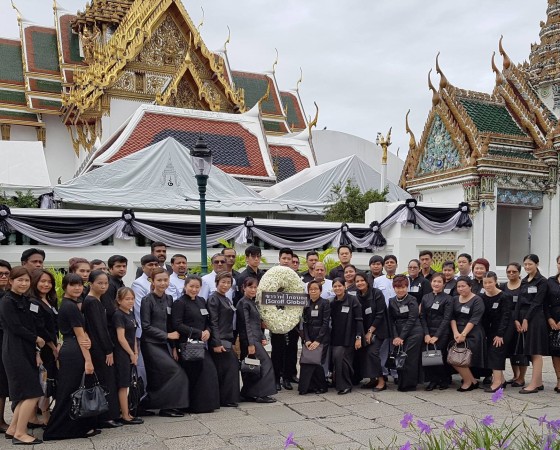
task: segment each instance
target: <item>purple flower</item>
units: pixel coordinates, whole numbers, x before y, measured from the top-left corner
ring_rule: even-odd
[[[400,422],[402,428],[408,428],[410,424],[411,424],[413,419],[413,415],[410,413],[406,413],[403,418]]]
[[[432,430],[430,426],[426,423],[422,422],[421,420],[417,420],[417,425],[420,430],[421,433],[430,434]]]
[[[463,428],[459,428],[458,433],[460,434],[458,435],[463,435],[465,433],[465,429]]]
[[[492,402],[495,403],[499,401],[503,398],[504,392],[503,388],[499,388],[492,396]]]
[[[294,438],[294,432],[290,433],[289,434],[285,441],[284,446],[284,450],[288,449],[290,447],[295,446],[293,447],[298,447],[298,444],[294,441],[293,436]]]
[[[552,421],[548,421],[547,425],[550,431],[551,430],[556,431],[560,431],[560,420],[559,419]]]
[[[491,426],[494,422],[494,420],[493,416],[489,415],[488,414],[485,418],[480,421],[481,424],[487,427]]]
[[[446,422],[444,425],[444,429],[448,431],[449,430],[454,428],[456,424],[455,420],[453,419],[451,419],[447,421]]]
[[[542,426],[544,424],[548,424],[548,421],[546,419],[546,415],[539,417],[538,420],[538,424]]]
[[[411,445],[409,441],[408,441],[403,445],[401,446],[399,450],[411,450]]]
[[[500,445],[500,449],[506,449],[510,446],[511,442],[511,440],[507,440],[503,442]]]

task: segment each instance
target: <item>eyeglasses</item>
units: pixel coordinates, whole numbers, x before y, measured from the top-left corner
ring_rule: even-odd
[[[0,272],[0,278],[8,278],[10,273],[11,272]]]
[[[222,264],[226,264],[226,261],[224,260],[216,260],[212,262],[214,263],[212,264],[216,264],[218,265]]]

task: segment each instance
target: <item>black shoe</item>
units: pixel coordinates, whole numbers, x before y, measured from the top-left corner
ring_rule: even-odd
[[[35,438],[33,441],[29,442],[22,441],[16,438],[12,438],[12,444],[15,445],[33,445],[42,444],[43,442],[42,440]]]
[[[256,403],[275,403],[276,401],[277,400],[269,396],[264,396],[266,397],[256,397],[255,400]]]
[[[521,383],[519,383],[516,381],[514,382],[513,383],[512,381],[511,386],[515,388],[521,387],[524,387],[525,386],[525,382]]]
[[[370,381],[366,383],[361,385],[361,389],[370,389],[375,387],[376,385],[376,381],[372,379]]]
[[[155,416],[156,413],[152,411],[142,408],[138,408],[136,412],[136,416],[148,417],[149,416]]]
[[[555,386],[554,390],[556,393],[560,393],[560,388],[556,387]]]
[[[542,385],[537,388],[539,391],[543,391],[544,389],[544,385]]]
[[[294,375],[295,376],[290,377],[289,380],[290,381],[297,384],[299,383],[299,379],[298,377]]]
[[[385,383],[383,387],[379,388],[380,387],[375,387],[372,389],[374,393],[375,392],[381,392],[387,389],[387,384]]]
[[[29,429],[36,429],[43,428],[44,426],[44,424],[40,424],[36,423],[28,422],[27,427]]]
[[[439,390],[447,390],[449,388],[449,384],[447,383],[443,383],[439,385]]]
[[[324,394],[328,392],[328,389],[326,388],[322,388],[324,389],[319,389],[315,390],[315,394]]]
[[[500,389],[504,389],[507,387],[507,383],[504,382],[504,383],[498,386],[498,387],[494,389],[493,390],[491,386],[486,387],[484,390],[484,392],[489,393],[494,393],[498,391]]]
[[[338,391],[338,395],[344,395],[350,393],[352,390],[352,388],[348,388]]]
[[[398,377],[393,377],[393,381],[395,385],[398,385],[398,381],[399,381]]]
[[[293,386],[291,384],[290,380],[286,379],[284,379],[282,385],[286,390],[293,390]]]
[[[531,394],[538,393],[539,391],[539,387],[531,390],[524,389],[524,388],[519,391],[520,394]]]
[[[426,386],[425,390],[428,391],[433,391],[437,385],[437,383],[435,382],[431,382]]]
[[[479,383],[478,382],[476,383],[472,383],[468,388],[464,388],[460,387],[456,390],[459,392],[466,392],[474,390],[478,388],[479,387]]]
[[[101,423],[101,428],[115,428],[122,427],[123,425],[123,424],[114,420],[108,420]]]
[[[130,420],[126,420],[121,418],[120,420],[123,425],[134,425],[143,424],[144,422],[144,420],[138,417],[134,417]]]
[[[237,407],[239,406],[238,403],[234,402],[230,402],[230,403],[223,404],[222,406],[227,407]]]
[[[159,416],[164,417],[170,417],[175,418],[184,417],[184,414],[176,410],[172,409],[165,409],[159,411]]]
[[[488,376],[489,377],[485,377],[482,382],[483,385],[491,385],[492,381],[492,377]]]
[[[278,392],[282,390],[282,386],[280,382],[278,382],[280,381],[276,382],[276,391]]]
[[[6,433],[5,434],[5,439],[13,439],[14,437],[13,435]]]

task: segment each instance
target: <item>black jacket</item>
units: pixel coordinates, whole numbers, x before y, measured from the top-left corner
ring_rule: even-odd
[[[397,297],[394,297],[389,300],[388,310],[389,314],[389,321],[391,328],[391,337],[394,338],[398,337],[406,341],[407,338],[413,335],[420,334],[422,333],[422,328],[419,319],[419,306],[415,298],[408,294],[402,301],[397,301]]]
[[[519,297],[514,314],[514,320],[521,322],[526,318],[529,322],[535,313],[542,311],[547,296],[548,286],[547,279],[538,272],[534,278],[529,283],[528,276],[522,279]]]
[[[490,338],[496,336],[503,338],[507,334],[509,336],[510,332],[513,328],[512,311],[511,305],[513,300],[511,295],[502,291],[496,296],[490,297],[486,294],[481,295],[485,305],[485,311],[482,322],[484,327],[487,338]]]
[[[164,294],[161,298],[152,293],[144,297],[141,302],[140,317],[141,321],[142,333],[141,339],[146,342],[160,344],[168,342],[167,334],[173,330],[171,320],[171,311],[173,300],[170,295]]]
[[[372,334],[380,339],[386,339],[389,335],[389,331],[387,309],[383,294],[379,289],[368,287],[367,293],[363,294],[359,291],[357,297],[362,307],[363,323],[364,333],[366,333],[370,327],[374,327],[376,331]]]
[[[331,336],[331,345],[336,346],[353,347],[358,335],[361,339],[364,335],[362,312],[362,308],[358,298],[352,295],[346,294],[342,300],[333,300],[331,304],[331,321],[332,325]]]
[[[37,332],[40,337],[45,340],[46,343],[51,342],[55,345],[57,345],[58,337],[58,322],[57,324],[58,310],[56,307],[48,305],[40,299],[32,298],[29,301],[36,306],[32,312],[35,312],[34,316]]]
[[[413,280],[410,276],[408,277],[409,281],[409,294],[415,297],[419,306],[424,296],[432,291],[430,282],[426,278],[420,275]]]
[[[436,295],[432,292],[423,297],[421,304],[420,320],[424,336],[429,335],[433,337],[437,337],[439,342],[445,340],[449,337],[451,331],[450,324],[453,308],[453,297],[443,292]]]
[[[233,321],[235,308],[229,299],[215,291],[209,296],[207,303],[207,307],[209,314],[210,322],[211,336],[209,345],[212,347],[218,347],[222,345],[221,341],[226,340],[232,342],[234,337],[233,332]]]
[[[190,338],[196,340],[200,340],[203,331],[210,331],[210,326],[209,316],[205,300],[201,297],[197,297],[193,300],[184,293],[180,298],[173,302],[171,312],[171,316],[174,330],[178,331],[180,334],[179,342],[185,342]]]
[[[560,322],[560,284],[558,281],[558,276],[557,275],[550,277],[547,281],[547,295],[544,306],[545,315],[547,320],[552,319],[556,322]]]
[[[316,341],[325,344],[329,342],[330,338],[330,325],[329,325],[331,314],[330,302],[324,298],[320,298],[315,302],[309,301],[309,306],[305,307],[303,313],[303,329],[305,342],[311,341],[312,342]]]
[[[237,303],[237,315],[236,320],[240,341],[247,345],[254,345],[266,338],[261,327],[261,317],[256,304],[254,300],[245,296]]]

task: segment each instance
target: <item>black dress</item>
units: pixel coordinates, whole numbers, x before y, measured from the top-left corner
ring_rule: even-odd
[[[449,281],[445,282],[443,293],[447,294],[453,297],[457,295],[456,286],[457,282],[454,278]]]
[[[360,303],[356,297],[351,295],[345,294],[341,300],[335,298],[331,304],[331,320],[332,326],[331,335],[332,357],[334,372],[334,378],[336,389],[340,391],[351,388],[353,383],[353,360],[356,340],[362,338],[364,334],[363,327],[362,308]]]
[[[255,356],[260,362],[261,366],[261,378],[249,377],[242,374],[243,386],[241,390],[241,395],[246,398],[267,397],[276,394],[275,376],[271,359],[261,342],[265,337],[261,327],[261,317],[254,300],[245,296],[239,300],[237,307],[237,330],[239,335],[241,354],[241,361],[248,355],[248,345],[255,345]]]
[[[147,378],[147,394],[142,403],[146,409],[177,409],[189,407],[189,380],[184,371],[171,355],[167,335],[172,330],[171,313],[173,300],[170,295],[165,294],[161,297],[151,293],[142,299],[140,312],[142,332],[141,341],[141,350],[144,360]]]
[[[558,276],[556,275],[548,278],[547,282],[548,286],[547,295],[544,306],[545,316],[547,320],[552,319],[557,323],[560,322],[560,284],[558,281]],[[554,357],[560,357],[560,349],[555,349],[550,346],[549,351],[550,355]],[[554,331],[554,333],[558,333],[560,331]],[[549,326],[549,331],[552,332],[552,331]]]
[[[4,333],[2,347],[2,357],[7,375],[10,401],[15,402],[42,397],[43,393],[39,380],[39,373],[36,361],[36,340],[38,335],[31,309],[32,305],[27,297],[8,290],[0,302],[0,319]]]
[[[528,322],[528,329],[525,335],[525,340],[524,355],[541,355],[545,356],[549,354],[548,343],[548,325],[545,318],[544,309],[544,305],[547,294],[548,284],[546,278],[538,272],[534,278],[529,282],[528,276],[522,279],[519,299],[514,314],[514,320],[519,321],[520,325],[526,318]]]
[[[58,440],[85,437],[87,432],[96,428],[97,418],[93,418],[73,420],[70,418],[71,402],[71,394],[79,388],[84,371],[84,358],[74,332],[73,328],[81,328],[85,330],[85,321],[76,302],[70,299],[63,298],[59,311],[58,320],[60,332],[63,337],[63,343],[59,353],[59,370],[55,405],[43,436],[43,440]]]
[[[206,349],[203,361],[187,362],[180,358],[180,363],[189,378],[190,410],[194,413],[205,413],[210,412],[220,408],[219,395],[219,386],[216,368],[208,351]],[[205,300],[201,297],[196,297],[194,300],[184,294],[172,304],[172,319],[174,329],[180,333],[179,342],[186,342],[190,338],[194,340],[201,340],[202,331],[210,331],[209,322],[209,316]]]
[[[132,366],[130,356],[121,345],[117,338],[115,339],[114,358],[117,388],[127,388],[131,386]],[[133,311],[126,313],[119,309],[117,309],[112,316],[113,328],[115,332],[120,328],[124,329],[124,336],[131,350],[134,351],[135,345],[137,325]]]
[[[359,290],[357,297],[362,307],[362,311],[364,334],[362,341],[362,348],[356,351],[354,362],[354,370],[359,372],[355,374],[354,381],[359,381],[364,378],[376,379],[382,375],[382,369],[380,357],[380,350],[383,343],[389,336],[387,309],[382,291],[368,286],[367,292],[363,295]],[[370,327],[375,328],[370,344],[366,344],[365,335]]]
[[[408,293],[412,296],[417,300],[417,304],[420,305],[421,301],[424,296],[432,291],[431,284],[424,276],[420,275],[413,279],[409,276],[409,289]]]
[[[472,281],[471,292],[476,295],[480,295],[484,293],[483,282],[484,281],[473,278]]]
[[[234,336],[234,332],[233,327],[236,310],[231,300],[216,291],[209,296],[207,303],[207,307],[209,314],[211,335],[209,345],[210,351],[217,370],[220,390],[220,403],[222,406],[239,402],[240,394],[239,369],[239,362],[235,353],[232,348]],[[222,346],[226,347],[226,352],[216,353],[211,349]]]
[[[510,295],[502,291],[498,294],[492,297],[485,293],[481,296],[484,302],[485,308],[485,312],[483,318],[483,325],[485,330],[487,347],[487,368],[493,370],[505,370],[505,361],[508,355],[509,347],[513,337],[514,328],[511,305],[513,302]],[[505,341],[501,347],[495,347],[493,341],[495,337],[500,337]]]
[[[391,328],[391,339],[398,337],[404,341],[403,350],[407,355],[404,368],[398,370],[398,390],[413,390],[421,380],[421,356],[423,337],[423,333],[419,318],[419,306],[416,299],[409,294],[401,300],[396,297],[390,298],[388,308],[389,321]]]
[[[450,324],[453,306],[453,297],[443,292],[436,294],[433,292],[424,296],[421,304],[420,321],[423,331],[424,336],[428,335],[432,337],[437,337],[438,339],[434,345],[430,344],[429,348],[435,348],[442,351],[444,364],[440,366],[431,366],[423,368],[426,381],[444,384],[448,382],[450,371],[450,367],[446,364],[449,339],[451,332]],[[428,345],[423,344],[423,351]]]
[[[499,289],[508,294],[512,296],[512,301],[511,305],[512,313],[512,320],[515,320],[515,309],[518,302],[521,286],[515,289],[510,289],[506,282],[499,284]],[[516,351],[517,340],[520,334],[516,330],[515,325],[513,325],[514,332],[509,344],[508,345],[508,358],[514,355]]]
[[[118,420],[120,416],[120,411],[114,365],[109,367],[106,363],[106,356],[114,352],[113,343],[109,333],[106,310],[101,301],[94,297],[89,295],[83,300],[82,307],[82,312],[84,316],[86,325],[86,331],[91,341],[90,353],[97,378],[102,386],[104,386],[107,392],[107,400],[109,407],[109,411],[99,417],[101,421]]]
[[[483,300],[476,294],[467,303],[461,303],[458,296],[454,298],[452,315],[451,319],[456,321],[457,329],[460,334],[468,323],[472,323],[474,326],[471,331],[467,334],[466,341],[469,348],[472,352],[472,357],[471,368],[478,368],[482,369],[486,367],[486,350],[485,333],[482,324],[482,320],[485,309]]]
[[[321,362],[324,363],[327,357],[330,338],[330,321],[331,313],[329,301],[321,297],[316,301],[309,301],[310,304],[303,310],[303,324],[304,342],[319,342],[323,347],[322,351]],[[303,364],[300,363],[300,374],[298,388],[299,392],[305,394],[309,392],[324,391],[328,389],[328,386],[323,365]]]

